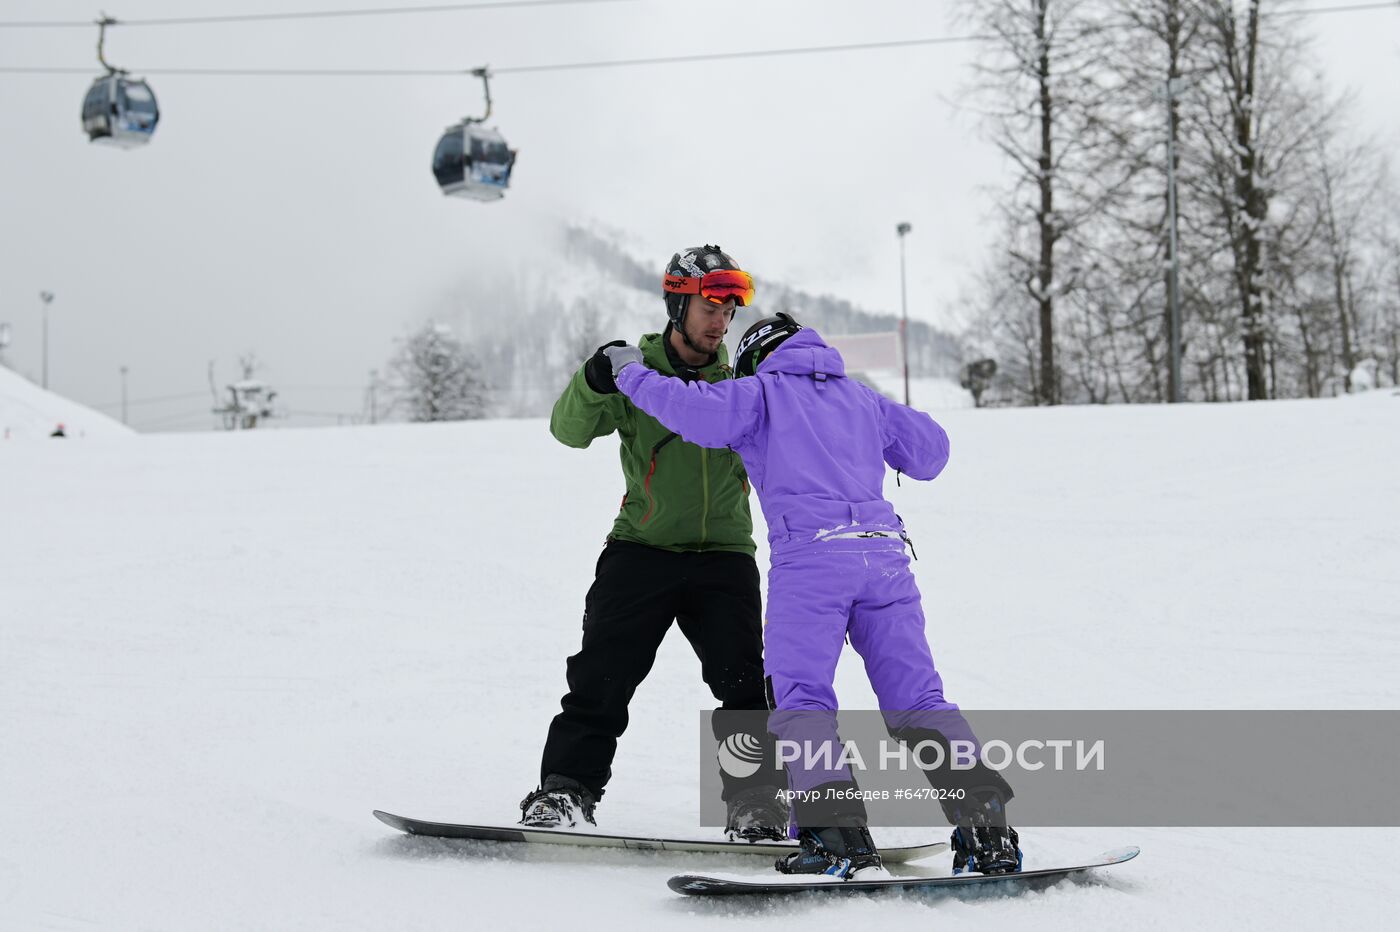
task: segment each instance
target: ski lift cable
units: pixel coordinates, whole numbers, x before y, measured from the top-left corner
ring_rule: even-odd
[[[205,391],[136,399],[131,399],[124,403],[129,406],[133,406],[162,403],[208,397],[208,390]],[[96,404],[90,406],[101,409],[107,409],[120,408],[123,404],[122,400],[110,403]]]
[[[207,409],[195,411],[187,411],[143,419],[131,426],[140,429],[159,426],[168,426],[172,424],[183,424],[187,422],[205,421],[214,416],[214,412]]]
[[[688,63],[811,54],[819,54],[992,41],[1002,37],[991,34],[970,34],[858,43],[707,53],[688,55],[491,67],[488,73],[498,75]],[[142,73],[150,75],[287,77],[456,77],[464,75],[481,76],[484,69],[339,69],[317,68],[142,68]],[[1269,16],[1296,16],[1392,9],[1400,10],[1400,0],[1268,12]],[[90,68],[59,66],[0,66],[0,74],[89,74]],[[524,0],[528,2],[596,2],[592,0]],[[0,28],[16,24],[0,23]],[[82,23],[89,29],[93,23]],[[504,5],[525,5],[518,2]]]
[[[514,74],[672,64],[809,54],[816,54],[989,41],[997,37],[991,34],[971,34],[863,43],[708,53],[690,55],[510,66],[493,66],[488,69],[491,75]],[[306,69],[284,68],[254,69],[226,68],[141,68],[144,75],[314,77],[403,77],[480,75],[481,69]],[[57,67],[0,66],[0,74],[89,74],[91,68]]]
[[[248,69],[226,68],[163,68],[149,69],[143,68],[139,71],[145,75],[287,77],[458,77],[471,73],[471,69]],[[54,67],[0,66],[0,74],[71,75],[92,75],[93,68],[68,66]]]
[[[1312,15],[1319,14],[1356,12],[1388,8],[1400,9],[1400,0],[1388,0],[1388,2],[1376,2],[1324,7],[1302,8],[1291,10],[1271,10],[1262,14],[1267,17],[1275,16],[1280,17]]]
[[[391,7],[248,14],[229,14],[208,16],[135,19],[111,19],[111,25],[142,27],[147,26],[220,25],[256,22],[282,22],[287,21],[461,12],[556,6],[580,6],[642,1],[638,0],[479,0],[471,3],[439,4],[410,7]],[[1400,0],[1380,0],[1376,2],[1265,11],[1261,14],[1266,17],[1358,12],[1389,8],[1400,8]],[[89,28],[94,22],[89,20],[63,20],[59,21],[0,21],[0,29],[45,28]]]
[[[865,43],[709,53],[699,53],[693,55],[513,66],[465,69],[306,69],[284,68],[256,69],[222,68],[142,68],[141,73],[148,75],[217,76],[328,77],[404,77],[481,75],[484,70],[491,75],[530,73],[682,63],[806,54],[812,54],[985,41],[995,37],[987,35],[947,36]],[[89,74],[90,68],[54,67],[0,66],[0,73],[21,74]]]
[[[495,67],[490,70],[496,74],[524,73],[684,63],[809,54],[820,54],[853,51],[864,51],[905,47],[982,42],[997,38],[991,34],[969,34],[886,41],[775,49],[723,52],[620,60]]]
[[[608,3],[639,2],[639,0],[479,0],[479,2],[428,5],[411,7],[393,7],[250,14],[231,14],[207,16],[111,20],[113,25],[142,27],[147,26],[219,25],[243,23],[367,17],[399,15],[468,12],[491,9],[532,8],[551,6],[578,6]],[[92,26],[92,21],[0,21],[0,28],[86,28]]]

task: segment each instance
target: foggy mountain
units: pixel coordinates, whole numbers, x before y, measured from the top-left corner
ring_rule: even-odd
[[[494,416],[521,417],[547,415],[567,379],[598,346],[616,338],[635,343],[642,334],[661,331],[666,321],[659,283],[667,256],[640,258],[620,242],[622,235],[579,224],[563,226],[552,254],[559,260],[546,267],[502,269],[488,279],[476,278],[461,284],[448,299],[441,322],[451,325],[472,346],[491,389]],[[751,322],[783,310],[827,336],[895,331],[899,326],[899,314],[871,312],[841,299],[763,278],[761,270],[755,272],[757,295],[754,308],[740,309],[727,340],[730,350]],[[912,319],[909,326],[911,375],[955,378],[961,361],[958,337]]]

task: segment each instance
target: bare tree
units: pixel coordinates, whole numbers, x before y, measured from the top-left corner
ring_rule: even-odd
[[[1385,210],[1380,222],[1377,240],[1378,259],[1377,264],[1378,296],[1376,316],[1376,353],[1379,361],[1384,360],[1386,364],[1384,369],[1392,386],[1400,385],[1400,200],[1392,186],[1385,189]]]
[[[1180,178],[1191,145],[1182,111],[1195,105],[1191,98],[1199,86],[1202,68],[1201,25],[1196,0],[1108,0],[1115,41],[1105,43],[1104,65],[1121,75],[1121,92],[1113,102],[1113,118],[1123,129],[1117,158],[1132,169],[1132,187],[1105,222],[1101,259],[1107,272],[1103,287],[1117,296],[1113,328],[1121,337],[1115,341],[1117,394],[1125,401],[1164,401],[1177,395],[1171,361],[1172,220],[1195,209],[1182,198],[1183,186],[1178,183],[1174,199],[1169,183],[1173,174]],[[1187,236],[1176,237],[1179,270],[1177,288],[1183,320],[1182,337],[1187,333],[1184,320],[1191,275],[1199,266],[1188,259],[1194,247]]]
[[[1384,249],[1381,238],[1383,219],[1376,214],[1385,206],[1384,168],[1372,146],[1365,143],[1347,143],[1330,120],[1316,139],[1316,186],[1314,192],[1332,299],[1332,313],[1337,327],[1342,385],[1346,392],[1352,391],[1352,374],[1376,337],[1375,327],[1366,327],[1362,304],[1368,294],[1379,291],[1379,269],[1383,264]],[[1374,259],[1375,272],[1365,268],[1368,251]]]
[[[1211,76],[1209,92],[1200,97],[1199,125],[1208,160],[1199,193],[1213,201],[1216,224],[1229,248],[1231,289],[1238,316],[1238,335],[1242,349],[1245,397],[1255,400],[1270,397],[1277,382],[1277,360],[1270,359],[1280,315],[1270,315],[1271,279],[1296,257],[1292,246],[1311,241],[1310,231],[1294,222],[1292,204],[1271,212],[1271,202],[1280,191],[1293,191],[1305,184],[1305,153],[1312,147],[1327,108],[1289,76],[1305,58],[1303,42],[1284,20],[1274,16],[1265,25],[1259,0],[1244,0],[1243,15],[1234,0],[1199,0]],[[1291,246],[1287,232],[1302,234]]]
[[[1297,18],[1286,15],[1289,0],[970,0],[961,8],[989,34],[993,51],[976,66],[980,83],[971,96],[1012,168],[1000,205],[1006,236],[979,276],[977,298],[983,313],[963,358],[995,357],[1000,365],[987,397],[994,403],[1145,401],[1174,397],[1169,296],[1172,285],[1171,219],[1176,216],[1182,395],[1211,401],[1311,395],[1350,389],[1351,372],[1367,369],[1369,382],[1400,375],[1397,318],[1400,313],[1400,215],[1382,217],[1394,182],[1373,149],[1349,142],[1346,110],[1317,77]],[[1175,205],[1169,195],[1169,171],[1177,177]]]
[[[1037,362],[1038,340],[1034,307],[1024,300],[1024,293],[1014,279],[1014,261],[1007,251],[996,250],[979,272],[975,288],[984,304],[984,312],[976,316],[962,340],[961,357],[969,363],[979,359],[995,360],[996,371],[978,404],[990,405],[1034,405],[1040,397]]]
[[[1208,116],[1209,138],[1212,146],[1215,192],[1232,251],[1234,282],[1239,298],[1248,399],[1267,398],[1264,349],[1265,335],[1262,288],[1263,228],[1268,208],[1268,195],[1262,179],[1267,169],[1258,138],[1258,70],[1260,27],[1260,0],[1247,0],[1246,20],[1242,26],[1233,0],[1206,0],[1201,7],[1208,31],[1218,94],[1205,98],[1218,104]]]
[[[389,366],[394,404],[412,421],[421,422],[462,420],[484,418],[487,412],[486,388],[479,374],[480,366],[466,345],[445,325],[429,322],[405,339]]]
[[[1088,0],[981,0],[963,5],[968,15],[995,38],[994,52],[978,65],[979,86],[971,98],[982,105],[992,138],[1013,167],[1013,178],[1001,206],[1007,222],[1010,273],[1022,290],[1018,302],[1031,302],[1037,334],[1037,350],[1032,379],[1038,404],[1056,404],[1065,399],[1065,379],[1058,360],[1057,308],[1077,304],[1075,318],[1085,321],[1100,310],[1084,305],[1095,300],[1090,287],[1100,269],[1095,228],[1113,203],[1125,194],[1135,168],[1115,157],[1123,128],[1109,119],[1109,103],[1118,91],[1119,78],[1102,64],[1105,36],[1100,6]],[[1077,329],[1076,340],[1101,337],[1108,329],[1095,325]],[[1077,361],[1094,365],[1095,351],[1082,347]],[[1088,384],[1076,374],[1072,396]]]

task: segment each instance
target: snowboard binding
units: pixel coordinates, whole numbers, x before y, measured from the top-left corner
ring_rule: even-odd
[[[859,872],[887,876],[882,865],[882,860],[866,826],[837,826],[832,827],[803,829],[799,835],[799,850],[776,861],[775,867],[778,872],[786,874],[805,874],[833,876],[844,880],[851,879]]]
[[[1018,833],[1010,827],[984,826],[965,828],[960,826],[952,832],[951,843],[953,851],[953,875],[967,872],[990,874],[1016,873],[1022,870],[1023,855],[1019,847]]]
[[[596,801],[591,792],[576,781],[556,774],[550,774],[539,788],[527,795],[520,805],[522,813],[520,824],[536,828],[573,828],[582,821],[595,826],[594,811]]]
[[[778,799],[779,789],[775,786],[749,787],[739,792],[728,801],[726,833],[728,840],[735,842],[785,841],[788,837],[789,814],[787,804]]]
[[[988,874],[1007,874],[1021,871],[1023,862],[1018,833],[1006,823],[1004,804],[1001,794],[993,791],[968,792],[966,799],[949,801],[945,806],[945,813],[955,826],[950,841],[954,856],[953,875],[969,872]]]

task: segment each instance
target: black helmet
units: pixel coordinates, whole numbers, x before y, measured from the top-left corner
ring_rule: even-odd
[[[792,316],[780,311],[776,316],[763,319],[752,325],[744,334],[737,345],[733,369],[736,377],[753,375],[763,360],[788,338],[803,329]]]
[[[678,279],[703,279],[707,273],[720,270],[740,270],[738,264],[717,245],[707,245],[687,248],[673,255],[663,277],[663,290],[668,318],[681,329],[688,304],[689,294],[674,291],[667,285],[670,281]]]

